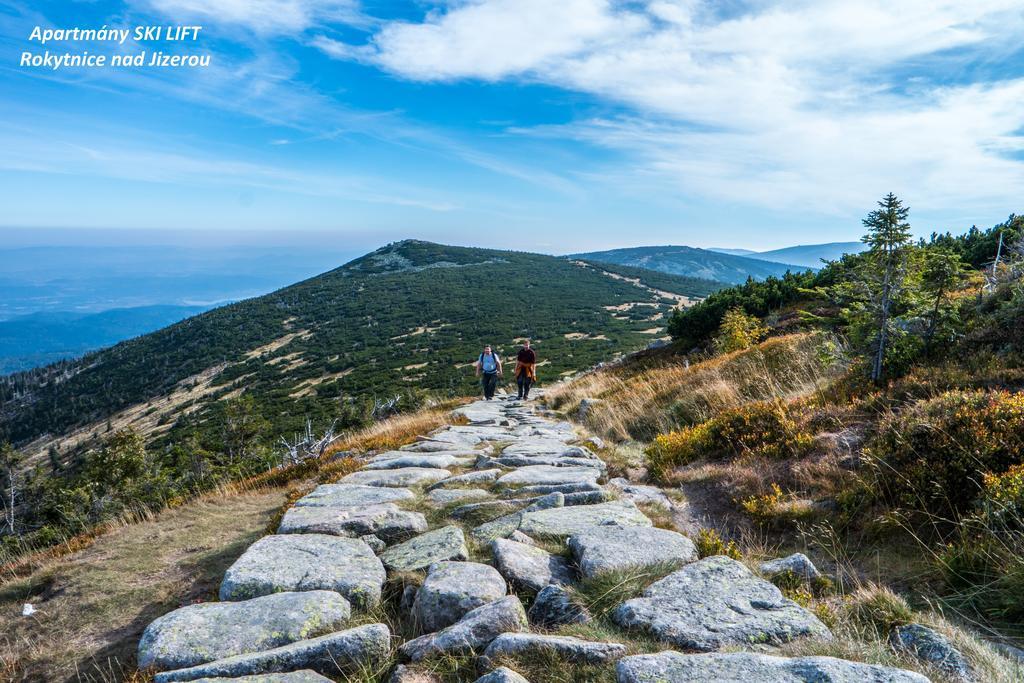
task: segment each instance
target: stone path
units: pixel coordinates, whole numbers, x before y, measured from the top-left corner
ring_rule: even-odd
[[[152,622],[139,643],[139,665],[156,670],[155,681],[320,681],[375,680],[399,683],[433,680],[417,669],[440,657],[463,656],[479,681],[525,681],[510,666],[539,657],[615,670],[619,681],[924,681],[914,673],[826,658],[788,659],[764,655],[764,647],[798,638],[831,638],[828,627],[743,565],[724,557],[698,559],[694,545],[685,535],[655,527],[644,511],[672,506],[661,490],[618,479],[607,481],[605,464],[584,443],[571,424],[546,417],[531,404],[499,399],[472,403],[454,412],[467,424],[443,428],[399,450],[368,455],[363,468],[298,500],[283,517],[276,534],[259,539],[228,569],[220,589],[220,601],[182,607]],[[611,622],[621,628],[624,642],[602,642],[552,633],[561,625],[586,623],[594,617],[577,601],[572,586],[608,572],[632,571],[651,566],[671,573],[610,612]],[[664,642],[663,653],[635,654],[629,634]],[[760,650],[757,654],[715,654],[736,647]],[[394,586],[410,585],[398,596]]]

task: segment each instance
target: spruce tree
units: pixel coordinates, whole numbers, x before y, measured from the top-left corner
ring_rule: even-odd
[[[872,381],[880,382],[884,373],[885,358],[891,333],[893,302],[903,287],[906,274],[905,262],[907,249],[911,244],[910,226],[907,220],[910,210],[891,192],[878,202],[879,208],[873,211],[862,221],[868,232],[861,240],[870,246],[870,255],[877,265],[881,276],[873,303],[875,321],[877,329],[871,372]]]

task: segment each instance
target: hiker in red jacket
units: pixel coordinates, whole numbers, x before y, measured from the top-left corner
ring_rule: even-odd
[[[536,353],[531,347],[530,340],[526,339],[518,353],[515,374],[518,391],[518,398],[521,400],[528,400],[530,388],[536,381]]]

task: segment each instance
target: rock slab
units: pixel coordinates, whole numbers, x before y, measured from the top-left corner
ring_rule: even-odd
[[[402,488],[389,488],[352,484],[324,484],[316,487],[312,492],[295,501],[294,506],[359,507],[376,504],[397,502],[403,500],[413,499],[414,495],[410,490]]]
[[[394,469],[378,470],[362,470],[347,475],[341,479],[342,483],[360,484],[369,486],[386,487],[404,487],[430,484],[448,478],[451,473],[447,469],[412,467]]]
[[[481,650],[502,633],[524,631],[528,629],[527,617],[520,601],[514,596],[508,596],[499,600],[486,604],[471,611],[456,623],[442,630],[408,641],[401,646],[399,651],[402,657],[415,662],[443,655],[461,655]]]
[[[552,655],[563,661],[578,663],[599,664],[616,660],[625,655],[626,647],[620,643],[588,641],[569,636],[554,636],[529,633],[506,633],[499,636],[492,641],[478,661],[478,665],[484,668],[489,668],[507,658],[525,658],[529,660],[545,654]]]
[[[589,578],[604,572],[669,563],[685,564],[698,560],[698,554],[694,543],[684,536],[674,531],[652,527],[623,527],[615,525],[606,525],[591,528],[569,538],[568,546],[575,558],[581,574]]]
[[[273,674],[245,676],[229,678],[218,677],[197,679],[192,683],[223,683],[232,681],[238,683],[332,683],[331,680],[311,670],[303,670],[294,672]]]
[[[220,586],[220,600],[225,601],[244,600],[260,596],[289,591],[331,590],[340,593],[358,608],[366,609],[379,604],[382,586],[386,579],[384,567],[367,543],[362,540],[321,534],[289,534],[266,536],[255,543],[228,569]]]
[[[972,668],[966,658],[944,635],[924,625],[913,623],[896,627],[890,634],[889,640],[896,650],[909,653],[921,660],[933,665],[954,680],[969,682],[975,680]]]
[[[819,579],[822,575],[808,557],[802,553],[795,553],[786,557],[764,562],[759,567],[760,571],[767,576],[774,577],[788,572],[803,580],[812,581]]]
[[[494,568],[484,564],[468,562],[441,562],[432,565],[426,578],[417,592],[413,607],[413,615],[421,631],[425,633],[434,632],[453,624],[475,608],[500,599],[506,595],[507,588],[504,580]]]
[[[521,675],[514,671],[506,667],[500,667],[492,671],[477,679],[474,683],[529,683],[529,681]]]
[[[496,539],[491,542],[491,547],[498,570],[514,586],[536,593],[550,584],[571,584],[574,574],[565,558],[550,553],[540,548],[507,539]]]
[[[804,636],[831,638],[831,632],[810,612],[783,596],[776,586],[753,575],[743,564],[725,556],[714,556],[692,563],[654,583],[638,598],[627,601],[613,612],[612,619],[622,627],[641,630],[683,649],[707,652],[717,650],[727,645],[748,646],[758,644],[780,644]]]
[[[694,683],[712,681],[719,683],[751,683],[765,681],[776,683],[929,683],[927,678],[916,673],[890,667],[871,665],[828,657],[809,657],[789,658],[750,653],[721,653],[688,655],[673,651],[666,651],[655,654],[638,655],[622,658],[617,665],[617,683]]]
[[[392,503],[382,503],[358,507],[294,506],[285,513],[278,529],[278,534],[316,533],[358,538],[369,534],[376,535],[387,543],[398,541],[427,530],[427,521],[421,513],[402,510]]]
[[[321,674],[330,675],[353,672],[365,666],[375,665],[387,657],[390,646],[390,631],[385,624],[370,624],[306,640],[300,641],[281,647],[256,653],[235,656],[192,667],[159,673],[154,677],[154,683],[168,683],[214,677],[234,677],[259,674],[284,673],[301,669],[310,669]]]
[[[469,555],[462,530],[455,526],[447,526],[442,528],[427,532],[386,550],[381,555],[381,560],[388,569],[394,571],[413,571],[426,568],[435,563],[449,560],[464,561]]]
[[[320,635],[343,627],[350,617],[350,605],[340,594],[328,591],[312,591],[299,593],[280,593],[241,602],[214,602],[189,605],[166,614],[149,624],[141,637],[138,649],[138,667],[164,670],[191,667],[224,658],[267,650]]]
[[[566,589],[557,585],[548,585],[538,593],[528,612],[528,618],[531,624],[546,628],[555,628],[562,625],[581,623],[588,623],[591,619],[589,612],[584,606],[577,603]]]

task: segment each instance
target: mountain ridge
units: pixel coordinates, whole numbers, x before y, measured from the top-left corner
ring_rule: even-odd
[[[800,271],[808,269],[800,265],[771,262],[759,259],[681,245],[631,247],[569,255],[565,257],[645,268],[676,275],[701,278],[739,285],[749,277],[760,279],[773,276],[780,277],[788,271]]]
[[[86,445],[106,420],[116,427],[142,424],[153,438],[196,430],[210,438],[224,399],[244,393],[254,397],[278,435],[301,431],[307,418],[320,426],[357,397],[389,396],[416,388],[453,395],[473,392],[474,380],[468,365],[485,341],[506,352],[517,337],[532,336],[546,366],[541,368],[545,381],[582,369],[620,352],[641,348],[662,333],[664,321],[676,305],[712,292],[717,284],[659,275],[656,288],[631,281],[647,275],[630,272],[632,278],[546,255],[441,245],[408,239],[390,244],[327,272],[260,297],[216,308],[168,327],[71,361],[0,379],[0,436],[18,444],[32,443],[33,454],[54,445],[62,452]],[[85,430],[68,444],[57,435]]]

